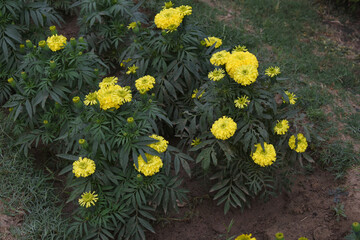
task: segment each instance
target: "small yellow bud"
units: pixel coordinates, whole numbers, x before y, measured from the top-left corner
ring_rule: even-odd
[[[129,117],[128,119],[127,117],[127,122],[129,123],[133,123],[134,122],[134,118],[133,117]]]
[[[73,97],[72,101],[75,103],[78,103],[80,101],[80,97],[78,96],[74,96],[76,97]]]
[[[10,84],[15,80],[13,78],[9,78],[8,80],[8,84],[9,82]]]
[[[82,145],[86,143],[86,140],[84,139],[79,139],[79,141],[78,141],[80,145]]]
[[[44,120],[43,122],[45,125],[48,124],[48,120]]]

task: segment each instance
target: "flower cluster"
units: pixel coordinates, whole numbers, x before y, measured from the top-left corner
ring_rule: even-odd
[[[95,201],[96,203],[98,199],[98,195],[97,193],[96,195],[94,190],[91,194],[91,192],[86,192],[82,194],[80,199],[78,200],[80,205],[83,207],[85,206],[87,208],[92,206],[90,205],[95,205]]]
[[[289,147],[299,153],[305,152],[306,148],[307,150],[308,145],[306,137],[301,133],[298,133],[296,138],[295,135],[292,135],[289,140]],[[297,145],[296,143],[297,141]]]
[[[274,132],[279,135],[283,135],[287,132],[289,128],[289,124],[288,120],[280,120],[282,121],[277,121],[277,123],[274,128]]]
[[[232,120],[234,119],[224,116],[223,117],[214,122],[211,128],[211,131],[214,136],[218,139],[225,140],[233,136],[234,135],[237,128],[237,124]]]
[[[276,152],[274,146],[265,142],[264,143],[264,150],[262,147],[260,143],[256,144],[255,145],[256,149],[255,152],[252,153],[251,156],[255,163],[263,167],[271,165],[276,161]]]
[[[152,138],[156,140],[158,140],[158,142],[147,145],[152,148],[158,152],[161,153],[165,152],[167,149],[169,142],[166,140],[161,136],[159,136],[154,134],[149,137]]]
[[[135,86],[140,93],[143,94],[145,93],[154,87],[155,82],[155,78],[149,75],[147,75],[145,76],[140,78],[135,81]]]
[[[72,171],[75,175],[77,177],[87,177],[93,174],[94,173],[96,168],[95,163],[93,160],[86,158],[79,157],[79,159],[74,162],[73,165],[73,171]]]
[[[161,29],[170,31],[175,31],[179,27],[183,20],[184,16],[189,15],[192,13],[192,6],[183,5],[182,6],[175,8],[170,7],[162,10],[155,16],[154,21],[157,27]]]
[[[147,162],[145,162],[141,155],[139,155],[138,160],[138,169],[134,163],[134,165],[137,171],[141,172],[142,173],[146,176],[151,176],[160,171],[160,167],[161,169],[163,165],[163,163],[160,157],[158,156],[151,155],[147,153],[145,153],[146,159],[147,157]]]
[[[67,44],[67,38],[62,35],[58,35],[56,34],[49,37],[48,37],[46,42],[48,46],[51,50],[55,52],[56,51],[63,49]]]

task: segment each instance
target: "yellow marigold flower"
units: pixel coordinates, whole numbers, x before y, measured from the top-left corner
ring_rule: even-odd
[[[175,8],[178,9],[183,16],[190,15],[192,14],[192,7],[187,5],[180,5],[182,6]]]
[[[224,75],[225,71],[222,69],[216,69],[214,70],[210,72],[209,71],[208,78],[213,81],[218,81],[225,77],[225,73]]]
[[[169,2],[165,2],[163,8],[164,9],[172,8],[173,6],[173,4],[170,0]]]
[[[54,52],[62,49],[66,46],[67,42],[67,38],[62,35],[60,35],[60,36],[56,34],[57,35],[52,35],[52,36],[47,38],[47,41],[46,41],[49,48]]]
[[[21,49],[25,48],[25,45],[23,44],[18,45],[20,46],[20,50]]]
[[[297,98],[295,94],[288,91],[285,91],[285,93],[288,97],[289,99],[289,103],[292,105],[296,103]],[[285,99],[283,97],[283,103],[286,103]]]
[[[280,73],[280,68],[276,66],[277,67],[270,67],[265,70],[265,75],[272,77],[279,75],[281,72]]]
[[[86,143],[86,140],[84,139],[79,139],[79,141],[78,141],[80,145],[82,145]]]
[[[78,200],[80,205],[83,207],[85,206],[87,208],[92,206],[90,205],[94,205],[94,207],[98,199],[98,195],[97,193],[96,195],[94,190],[91,194],[91,192],[86,192],[82,194],[80,199]]]
[[[197,98],[200,99],[203,95],[205,92],[204,90],[198,95],[199,91],[200,90],[196,89],[193,91],[192,98],[196,98],[197,95],[199,96]]]
[[[249,102],[250,104],[250,99],[249,101],[248,96],[244,95],[240,97],[239,97],[234,101],[235,105],[235,107],[242,109],[246,107],[246,105],[247,107]]]
[[[8,84],[9,82],[10,84],[14,82],[14,79],[12,78],[8,78],[7,82],[8,80]]]
[[[135,163],[134,165],[135,169],[140,172],[144,174],[146,176],[151,176],[160,171],[160,167],[161,169],[163,165],[163,163],[160,157],[148,154],[149,153],[145,153],[146,159],[147,157],[147,162],[145,162],[141,155],[139,155],[138,160],[138,167],[137,169]]]
[[[301,237],[297,240],[307,240],[309,239],[305,237]]]
[[[154,134],[149,137],[152,138],[156,140],[158,140],[158,142],[147,145],[160,153],[162,153],[166,151],[168,146],[169,142],[166,140],[161,136],[159,136]]]
[[[111,77],[107,77],[102,80],[103,81],[99,83],[99,87],[101,88],[105,88],[109,86],[113,86],[118,82],[118,78],[113,76]]]
[[[256,56],[252,54],[249,52],[234,52],[228,56],[227,59],[226,66],[226,70],[230,76],[230,77],[234,78],[234,74],[238,67],[244,65],[251,65],[257,68],[258,68],[258,62]]]
[[[197,138],[196,138],[192,140],[191,146],[196,146],[200,144],[201,143],[201,139]]]
[[[93,105],[97,104],[97,93],[95,92],[91,93],[89,93],[89,94],[85,96],[85,99],[84,104],[87,105]]]
[[[218,66],[226,64],[227,60],[227,59],[230,55],[229,51],[223,50],[215,53],[214,53],[210,59],[211,64],[216,65],[214,66]]]
[[[137,23],[135,22],[130,23],[127,27],[129,29],[134,29],[137,25]]]
[[[223,116],[214,122],[211,128],[211,131],[215,138],[225,140],[233,136],[235,133],[237,129],[237,125],[233,120],[233,119],[229,117]]]
[[[137,69],[140,67],[138,67],[134,64],[130,67],[128,67],[128,72],[127,70],[126,74],[135,74]]]
[[[305,136],[301,133],[298,133],[297,135],[297,139],[294,134],[291,136],[288,143],[290,148],[294,150],[299,153],[305,152],[308,146],[307,140]],[[297,148],[296,145],[296,140],[297,142]]]
[[[100,108],[104,110],[111,109],[109,108],[114,108],[118,109],[122,104],[126,102],[130,102],[132,99],[131,90],[125,87],[122,87],[118,85],[112,85],[114,86],[109,86],[106,88],[102,88],[97,91],[97,98],[100,104]]]
[[[45,125],[49,123],[48,120],[44,120],[43,123],[44,125],[45,123]]]
[[[135,86],[140,93],[143,94],[145,93],[154,87],[155,82],[155,78],[149,75],[147,75],[145,76],[140,78],[135,81]]]
[[[42,48],[46,46],[46,41],[45,40],[41,40],[41,42],[40,40],[38,44],[40,48],[41,46]]]
[[[276,152],[274,146],[271,144],[267,144],[265,141],[264,144],[265,149],[263,149],[260,143],[256,144],[255,145],[256,149],[255,152],[252,153],[251,156],[255,163],[263,167],[271,165],[276,161]]]
[[[289,127],[288,120],[280,120],[282,121],[277,121],[277,123],[274,128],[274,132],[278,134],[279,135],[283,135],[288,131]]]
[[[74,96],[76,97],[73,97],[72,101],[75,103],[78,103],[80,101],[80,97],[78,96]]]
[[[256,67],[252,65],[242,65],[237,68],[234,73],[233,78],[236,82],[244,86],[250,85],[251,84],[255,82],[258,76],[258,71]]]
[[[174,31],[175,30],[179,27],[182,22],[183,18],[183,16],[179,9],[175,8],[167,8],[169,9],[164,9],[159,13],[155,16],[154,21],[157,27],[164,30]]]
[[[95,163],[93,160],[86,158],[79,157],[79,159],[74,162],[73,165],[73,172],[77,178],[80,177],[87,177],[93,174],[94,173],[96,168]],[[80,141],[79,142],[80,144]]]
[[[50,26],[49,29],[51,31],[55,31],[56,30],[56,26],[52,25],[54,26]]]
[[[252,237],[252,234],[241,234],[243,235],[239,235],[239,236],[234,239],[236,240],[256,240],[256,238]]]
[[[217,48],[221,46],[222,44],[222,40],[220,38],[214,37],[209,37],[204,39],[206,47],[210,47],[215,44],[215,48]]]
[[[246,47],[247,46],[243,46],[239,45],[237,46],[233,49],[232,53],[237,52],[247,52],[248,51]]]

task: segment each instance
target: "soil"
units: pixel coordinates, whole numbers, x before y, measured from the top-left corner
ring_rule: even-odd
[[[10,231],[11,228],[14,227],[19,226],[23,220],[24,214],[24,212],[20,211],[16,214],[11,212],[6,212],[4,211],[5,207],[4,207],[2,202],[0,200],[0,239],[5,240],[13,240],[17,239],[13,237]]]

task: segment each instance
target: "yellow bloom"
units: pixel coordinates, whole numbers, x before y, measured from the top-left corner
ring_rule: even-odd
[[[55,31],[56,30],[56,26],[52,25],[54,26],[50,26],[49,29],[51,31]]]
[[[274,132],[278,134],[279,135],[283,135],[288,131],[289,127],[288,120],[280,120],[282,121],[277,121],[277,123],[275,127],[274,128]]]
[[[187,5],[180,5],[182,6],[175,8],[178,9],[183,16],[190,15],[192,14],[192,7]]]
[[[161,153],[165,152],[167,149],[169,142],[166,140],[161,136],[159,136],[154,134],[149,137],[152,138],[156,140],[158,140],[158,142],[147,145],[152,148],[158,152]]]
[[[229,51],[223,50],[215,53],[214,53],[210,59],[211,64],[216,65],[214,66],[218,66],[226,64],[227,60],[227,59],[230,55]]]
[[[256,240],[256,238],[252,237],[252,234],[241,234],[243,235],[239,235],[239,236],[234,239],[236,240]]]
[[[265,75],[272,77],[279,75],[281,72],[280,73],[280,68],[278,67],[270,67],[265,70]]]
[[[246,105],[247,107],[249,102],[250,104],[250,99],[249,101],[248,96],[244,95],[240,97],[239,97],[234,101],[235,105],[235,107],[242,109],[246,107]]]
[[[130,23],[127,27],[129,29],[134,29],[137,25],[137,23],[135,22]]]
[[[217,48],[221,46],[222,44],[222,40],[220,38],[214,37],[209,37],[204,39],[206,47],[210,47],[215,44],[215,48]]]
[[[86,192],[82,194],[80,199],[78,200],[80,205],[83,207],[85,206],[87,208],[92,206],[90,205],[94,205],[94,207],[98,199],[98,195],[97,193],[96,195],[94,190],[91,194],[91,192]]]
[[[44,120],[43,123],[44,125],[45,123],[45,125],[49,123],[48,120]]]
[[[255,152],[252,153],[251,156],[255,163],[263,167],[271,165],[276,161],[276,152],[274,146],[271,144],[267,144],[265,141],[264,144],[265,149],[263,149],[260,143],[256,144],[255,145],[256,149]]]
[[[232,52],[227,58],[226,66],[226,70],[230,76],[230,77],[234,78],[234,73],[235,73],[239,66],[246,65],[251,65],[255,67],[256,68],[258,68],[258,62],[256,56],[252,54],[249,52]]]
[[[77,178],[80,177],[87,177],[93,174],[94,173],[96,168],[95,163],[93,160],[86,158],[79,157],[79,159],[74,162],[73,165],[73,172]],[[80,144],[80,141],[79,142]]]
[[[191,146],[196,146],[200,144],[201,142],[202,141],[198,138],[196,138],[192,140]]]
[[[133,117],[129,117],[128,119],[127,117],[127,122],[129,123],[133,123],[134,122],[134,118]]]
[[[118,109],[122,104],[126,102],[130,102],[132,99],[131,90],[125,87],[122,87],[118,85],[111,85],[106,88],[100,88],[97,92],[97,98],[100,104],[100,108],[104,110],[111,109],[109,108],[114,108]]]
[[[41,41],[40,40],[38,44],[40,48],[41,46],[42,48],[46,46],[46,41],[44,40]]]
[[[78,103],[80,101],[80,97],[76,96],[75,97],[74,96],[72,100],[74,103]]]
[[[101,88],[105,88],[109,86],[113,86],[118,82],[118,78],[113,76],[111,77],[107,77],[102,80],[103,81],[99,83],[99,87]]]
[[[140,93],[143,94],[145,93],[154,87],[155,82],[155,78],[149,75],[147,75],[145,76],[140,78],[135,81],[135,86]]]
[[[84,139],[79,139],[79,141],[78,141],[80,145],[82,145],[86,143],[86,140]]]
[[[172,8],[173,6],[173,4],[170,0],[169,2],[165,2],[163,8],[164,9]]]
[[[297,98],[295,94],[288,91],[285,91],[285,93],[288,97],[289,98],[289,102],[292,106],[293,105],[296,103]],[[285,99],[283,97],[283,103],[286,103]]]
[[[224,116],[221,118],[220,118],[214,122],[211,128],[211,131],[215,138],[225,140],[231,137],[235,134],[237,128],[237,124],[232,120],[234,119]]]
[[[233,79],[238,83],[244,86],[250,85],[251,84],[255,82],[258,76],[258,71],[256,67],[252,65],[240,65],[235,71],[233,75]]]
[[[216,69],[211,72],[209,72],[208,77],[210,80],[214,81],[218,81],[225,77],[225,73],[224,75],[225,71],[222,69]]]
[[[50,49],[55,52],[56,51],[63,49],[66,46],[67,42],[67,38],[62,35],[58,36],[56,33],[56,35],[52,35],[52,36],[47,38],[47,44]]]
[[[128,67],[128,72],[127,70],[126,74],[135,74],[137,69],[140,67],[138,67],[134,64],[130,67]]]
[[[301,133],[298,133],[296,139],[295,135],[292,135],[290,138],[288,143],[290,148],[294,150],[299,153],[305,152],[308,146],[307,140],[305,136]],[[297,142],[297,147],[296,144],[296,140]]]
[[[86,95],[84,103],[86,105],[93,105],[97,104],[97,93],[95,92],[91,93],[88,93],[90,94]]]
[[[184,16],[183,15],[180,11],[179,9],[175,8],[166,8],[168,9],[164,9],[159,13],[155,16],[154,21],[158,29],[159,28],[165,30],[173,31],[177,29],[180,25],[182,22]]]
[[[134,165],[136,170],[142,173],[146,176],[151,176],[160,171],[160,167],[161,169],[163,165],[163,163],[160,157],[148,154],[149,153],[145,153],[146,159],[147,157],[147,162],[145,162],[141,155],[139,155],[138,160],[138,167],[137,169],[135,163]]]
[[[204,90],[198,95],[199,91],[200,90],[196,89],[193,91],[192,98],[196,98],[197,95],[199,96],[197,98],[200,99],[203,95],[205,92]]]
[[[8,78],[7,82],[8,80],[8,84],[9,82],[10,84],[14,82],[14,79],[12,78]]]
[[[237,52],[247,52],[248,51],[246,47],[247,46],[243,46],[239,45],[237,46],[233,49],[232,53]]]

